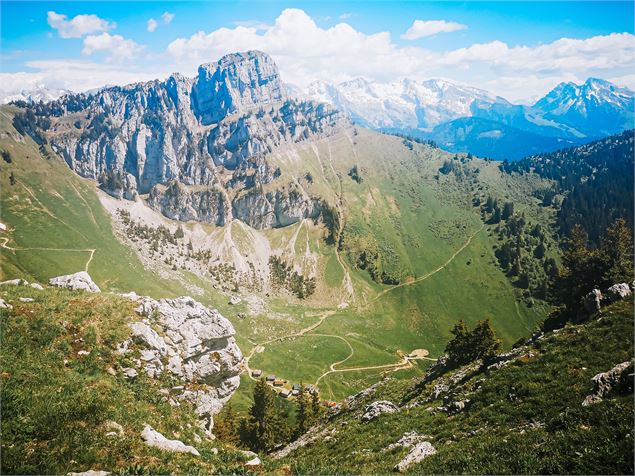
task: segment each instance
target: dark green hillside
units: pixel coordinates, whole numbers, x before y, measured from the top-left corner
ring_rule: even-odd
[[[592,243],[597,244],[603,231],[618,218],[624,218],[632,228],[634,211],[633,207],[634,199],[633,191],[634,175],[634,131],[630,130],[614,136],[581,146],[529,157],[519,161],[504,164],[502,169],[510,173],[524,174],[533,172],[543,177],[554,181],[553,189],[542,192],[543,203],[546,207],[552,205],[554,197],[561,193],[565,195],[558,212],[557,223],[562,236],[568,236],[575,225],[581,225],[587,232]]]

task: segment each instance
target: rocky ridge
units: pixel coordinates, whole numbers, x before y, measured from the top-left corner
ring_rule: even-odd
[[[196,220],[221,226],[235,218],[257,227],[277,227],[298,221],[299,217],[318,216],[320,212],[315,199],[293,195],[283,189],[291,187],[267,161],[266,156],[277,148],[330,136],[351,125],[346,116],[325,104],[288,97],[275,64],[269,56],[258,50],[224,56],[217,62],[201,65],[195,78],[174,74],[167,79],[101,89],[93,95],[68,95],[47,104],[40,104],[29,110],[46,119],[36,122],[54,151],[79,175],[99,181],[101,188],[114,197],[133,200],[140,194],[149,194],[148,204],[168,217],[180,220]],[[264,215],[275,209],[271,218],[246,216],[245,208],[255,204]],[[261,187],[275,181],[270,193],[262,192]]]

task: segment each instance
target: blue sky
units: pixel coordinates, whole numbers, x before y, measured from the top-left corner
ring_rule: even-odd
[[[316,78],[338,82],[360,76],[373,80],[390,81],[406,77],[417,79],[441,77],[482,88],[516,101],[529,102],[561,81],[581,81],[590,76],[599,76],[631,87],[635,86],[635,40],[633,36],[633,2],[306,2],[228,2],[32,2],[2,1],[2,71],[3,89],[40,84],[57,88],[82,89],[165,76],[175,71],[193,76],[199,63],[217,60],[221,56],[234,50],[260,48],[272,55],[280,67],[283,79],[303,87]]]

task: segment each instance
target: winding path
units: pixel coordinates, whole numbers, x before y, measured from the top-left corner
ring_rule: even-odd
[[[89,266],[93,259],[96,249],[92,248],[80,249],[58,248],[42,247],[33,247],[17,248],[8,246],[9,239],[8,237],[0,238],[1,244],[0,242],[0,247],[8,250],[15,251],[27,251],[31,250],[44,251],[72,252],[89,252],[90,255],[85,265],[84,271],[88,272]]]
[[[420,277],[408,282],[405,282],[384,290],[377,294],[369,303],[376,301],[386,294],[395,290],[401,287],[414,285],[429,278],[444,269],[470,244],[472,240],[485,226],[483,223],[480,228],[471,235],[463,245],[454,252],[446,262],[437,268]]]

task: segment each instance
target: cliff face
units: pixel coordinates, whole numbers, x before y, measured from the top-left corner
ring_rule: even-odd
[[[262,52],[251,51],[224,56],[219,62],[201,65],[196,79],[174,74],[167,79],[103,89],[94,96],[70,95],[51,104],[55,111],[47,138],[52,147],[77,174],[100,181],[102,188],[117,197],[134,198],[136,193],[150,194],[149,204],[170,217],[183,220],[198,220],[222,225],[245,206],[243,201],[231,204],[227,201],[241,191],[270,183],[276,178],[266,161],[267,154],[283,145],[325,137],[350,124],[342,114],[324,104],[287,98],[274,60]],[[262,226],[282,226],[289,223],[289,217],[315,215],[315,207],[304,197],[300,203],[278,206],[281,220],[250,220],[246,223],[268,223]],[[268,202],[275,209],[276,194],[269,196],[260,195],[257,202]],[[123,185],[106,181],[111,176],[125,178]],[[206,190],[187,190],[187,186],[205,186]],[[240,212],[234,217],[242,220],[246,213]],[[250,190],[247,195],[252,198],[257,192]],[[164,190],[157,185],[169,185]],[[286,212],[299,207],[303,210]],[[228,192],[224,197],[220,190]]]

